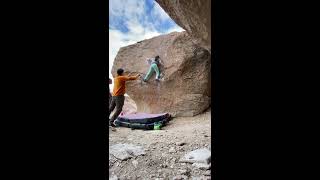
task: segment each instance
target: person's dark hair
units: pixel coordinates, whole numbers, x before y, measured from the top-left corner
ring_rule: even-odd
[[[124,71],[122,68],[119,68],[117,71],[118,76],[119,75],[122,75]]]
[[[159,60],[160,57],[157,55],[156,57],[155,55],[155,60]]]

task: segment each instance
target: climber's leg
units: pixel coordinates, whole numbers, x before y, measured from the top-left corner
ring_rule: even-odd
[[[151,66],[156,73],[156,80],[159,80],[160,78],[160,72],[158,67],[157,64],[152,64]]]
[[[142,80],[144,81],[148,81],[154,70],[153,71],[152,65],[151,65],[144,79]]]

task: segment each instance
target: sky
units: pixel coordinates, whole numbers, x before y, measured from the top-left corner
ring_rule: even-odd
[[[177,32],[185,31],[180,27],[178,26],[154,0],[109,0],[109,77],[112,77],[111,72],[112,65],[115,58],[120,47],[126,46],[137,42],[146,39],[176,31]]]

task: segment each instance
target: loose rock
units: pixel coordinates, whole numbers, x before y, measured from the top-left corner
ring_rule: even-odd
[[[187,175],[188,171],[189,170],[184,169],[182,170],[178,170],[178,173],[181,175]]]
[[[131,144],[116,144],[110,147],[109,148],[109,153],[111,154],[118,159],[123,160],[124,160],[137,156],[142,155],[146,154],[145,153],[144,149],[140,146],[136,146]]]
[[[208,164],[210,162],[211,158],[211,151],[206,148],[202,148],[204,149],[199,149],[192,151],[188,153],[183,157],[180,160],[180,162],[193,163],[203,163]]]
[[[189,178],[187,176],[183,175],[179,175],[172,178],[174,179],[171,180],[186,180]]]
[[[137,160],[133,160],[132,163],[134,166],[135,167],[139,166],[138,165],[138,161]]]
[[[192,166],[202,170],[207,170],[211,168],[211,164],[199,163],[193,163]]]
[[[210,172],[209,170],[205,172],[204,175],[207,176],[211,176],[211,170]]]
[[[111,176],[113,177],[109,177],[109,180],[118,180],[118,177],[115,175]]]
[[[174,149],[176,148],[172,147],[169,149],[169,153],[173,153],[177,151]]]
[[[182,146],[186,144],[186,143],[182,141],[183,142],[177,142],[176,145],[178,146]]]

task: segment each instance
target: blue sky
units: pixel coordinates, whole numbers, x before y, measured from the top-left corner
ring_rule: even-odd
[[[114,59],[120,47],[126,46],[137,42],[146,39],[176,31],[178,32],[185,31],[176,24],[154,0],[109,0],[109,77],[111,77],[111,70]]]

